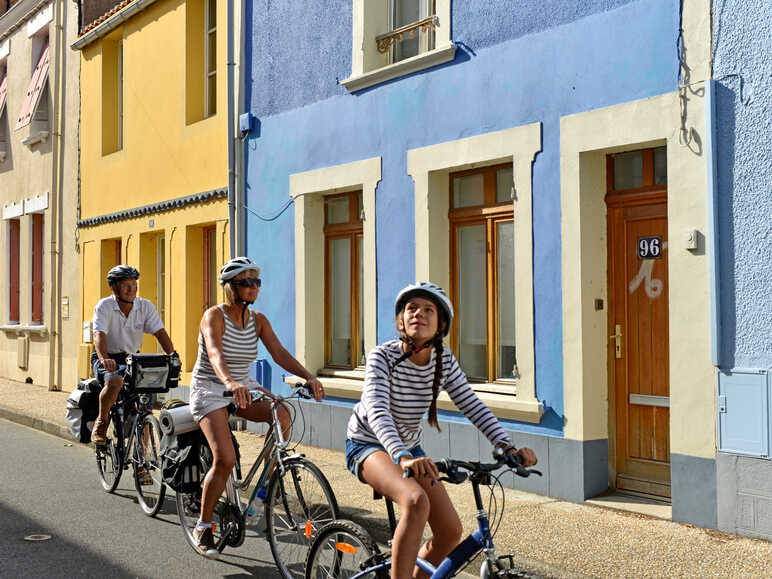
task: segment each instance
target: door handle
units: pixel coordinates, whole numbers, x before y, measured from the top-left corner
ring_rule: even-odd
[[[622,359],[622,335],[621,324],[615,324],[615,333],[609,337],[615,339],[615,359]]]

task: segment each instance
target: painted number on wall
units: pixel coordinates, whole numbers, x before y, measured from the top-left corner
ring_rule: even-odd
[[[654,236],[652,237],[642,237],[638,238],[637,250],[639,259],[657,259],[662,257],[662,244],[661,237]]]

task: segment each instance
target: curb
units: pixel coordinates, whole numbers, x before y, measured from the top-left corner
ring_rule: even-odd
[[[7,420],[42,431],[47,433],[64,439],[70,442],[74,443],[78,442],[72,435],[67,427],[49,421],[34,417],[0,406],[0,417]]]

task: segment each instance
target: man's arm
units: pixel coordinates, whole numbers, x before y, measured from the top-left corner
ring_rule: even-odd
[[[111,372],[115,371],[117,368],[117,363],[111,358],[109,356],[107,349],[107,338],[106,333],[97,330],[94,334],[94,343],[96,352],[99,359],[106,371]]]
[[[154,335],[163,349],[168,355],[175,351],[170,337],[164,328],[163,328],[154,333]]]

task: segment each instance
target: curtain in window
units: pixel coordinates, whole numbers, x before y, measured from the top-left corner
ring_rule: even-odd
[[[514,257],[514,223],[510,221],[497,223],[497,252],[498,312],[498,335],[497,378],[514,378],[515,356],[515,284]]]
[[[457,281],[458,293],[458,331],[459,361],[464,372],[471,378],[484,380],[487,376],[487,356],[486,351],[487,341],[485,224],[458,227],[458,277]]]
[[[351,294],[352,290],[351,267],[351,238],[343,238],[330,240],[330,257],[331,288],[330,305],[331,309],[330,316],[331,331],[330,336],[330,363],[346,365],[350,364],[351,334]]]

